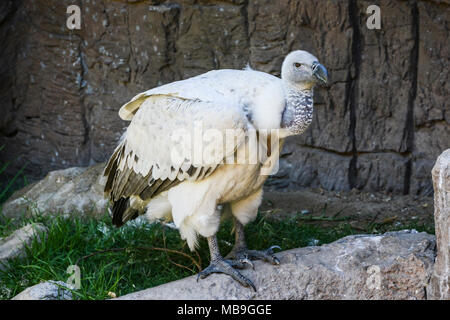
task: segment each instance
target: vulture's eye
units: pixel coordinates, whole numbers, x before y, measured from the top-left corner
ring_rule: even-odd
[[[295,64],[294,62],[294,66],[297,68],[299,68],[303,65],[302,64],[297,62]]]

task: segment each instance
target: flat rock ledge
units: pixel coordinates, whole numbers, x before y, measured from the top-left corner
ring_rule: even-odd
[[[243,287],[226,275],[214,274],[197,282],[197,276],[193,276],[156,287],[125,295],[116,299],[129,300],[179,299],[337,299],[427,299],[427,288],[433,269],[436,252],[435,236],[413,230],[398,231],[378,235],[355,235],[346,237],[327,245],[294,249],[275,254],[282,261],[278,267],[258,261],[255,262],[255,270],[247,269],[241,272],[255,283],[258,292]]]

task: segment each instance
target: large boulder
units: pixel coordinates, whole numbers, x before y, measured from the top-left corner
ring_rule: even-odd
[[[226,275],[214,274],[197,282],[197,276],[193,276],[156,287],[123,296],[117,299],[137,300],[152,299],[316,299],[426,299],[426,287],[432,273],[435,254],[435,238],[431,235],[414,231],[388,232],[382,235],[361,235],[349,236],[332,243],[318,247],[308,247],[290,250],[276,254],[282,263],[278,266],[256,261],[255,271],[248,269],[241,272],[253,281],[258,292],[243,287]]]
[[[108,202],[103,193],[103,187],[101,183],[101,174],[105,164],[99,164],[94,166],[85,168],[77,167],[50,172],[45,178],[38,182],[30,185],[12,195],[12,196],[3,206],[2,213],[8,217],[16,217],[29,216],[38,213],[45,215],[50,214],[69,215],[74,214],[81,215],[79,214],[90,215],[96,217],[101,217],[106,213]]]
[[[61,281],[46,281],[25,289],[25,290],[19,293],[19,294],[12,298],[12,300],[72,300],[73,296],[71,291],[75,287]]]

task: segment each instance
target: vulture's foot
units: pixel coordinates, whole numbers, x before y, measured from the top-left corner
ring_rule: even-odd
[[[249,264],[253,266],[251,262],[247,259],[237,260],[231,261],[220,258],[212,261],[208,267],[203,270],[198,274],[197,282],[199,278],[203,279],[213,273],[223,273],[228,275],[245,287],[251,287],[256,293],[256,288],[251,280],[250,280],[233,268],[243,268],[245,263]]]
[[[280,263],[279,259],[274,255],[273,249],[281,249],[279,246],[275,245],[265,250],[250,250],[245,247],[235,247],[225,258],[234,261],[241,261],[246,259],[255,260],[262,260],[270,263],[274,265],[279,265]]]

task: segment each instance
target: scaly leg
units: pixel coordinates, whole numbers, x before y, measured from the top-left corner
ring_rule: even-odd
[[[197,279],[201,278],[202,279],[208,276],[213,273],[223,273],[229,275],[245,287],[251,287],[255,291],[257,291],[253,283],[249,279],[245,277],[233,268],[243,268],[245,263],[252,264],[247,258],[232,260],[234,261],[226,260],[221,256],[218,246],[216,235],[207,238],[210,251],[211,259],[210,265],[199,273]]]
[[[262,260],[276,265],[280,264],[279,259],[273,255],[273,248],[281,249],[279,246],[275,245],[265,250],[260,251],[258,250],[249,250],[246,244],[244,232],[244,226],[234,217],[235,231],[235,244],[233,248],[230,253],[226,257],[226,259],[241,261],[244,259],[257,260]]]

